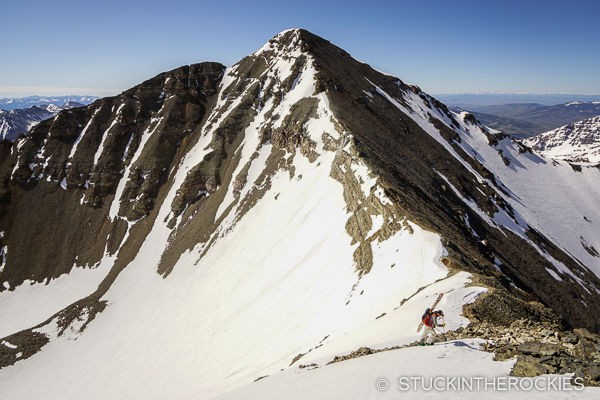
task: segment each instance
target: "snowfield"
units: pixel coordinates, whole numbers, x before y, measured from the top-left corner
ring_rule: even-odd
[[[28,281],[11,291],[4,291],[0,296],[0,337],[4,337],[44,322],[55,314],[76,301],[91,294],[98,286],[108,273],[114,261],[114,257],[106,257],[100,265],[92,268],[74,268],[70,274],[65,274],[44,284],[38,284]]]
[[[508,396],[521,399],[594,399],[600,394],[600,388],[586,388],[570,385],[568,376],[545,375],[534,378],[507,377],[512,367],[513,361],[495,362],[490,359],[494,356],[478,350],[481,340],[473,340],[455,341],[424,348],[414,347],[374,354],[315,369],[287,370],[272,377],[265,378],[216,398],[220,400],[246,399],[251,400],[287,399],[291,400],[318,399],[389,399],[393,398],[410,399],[439,398],[472,399],[504,399]]]

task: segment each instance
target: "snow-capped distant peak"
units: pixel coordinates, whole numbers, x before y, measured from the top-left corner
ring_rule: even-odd
[[[574,101],[566,103],[566,106],[576,105],[589,104],[596,105],[600,105],[600,101],[583,102],[581,101]]]
[[[542,155],[557,159],[580,163],[600,163],[600,116],[585,119],[524,140],[523,143]]]
[[[48,105],[52,104],[61,107],[71,102],[75,102],[81,105],[87,105],[100,98],[96,96],[82,95],[69,95],[65,96],[32,96],[21,98],[0,98],[0,109],[11,110],[25,108],[36,105]]]
[[[11,140],[15,140],[19,134],[25,134],[34,126],[46,119],[53,117],[62,110],[82,106],[83,104],[74,101],[70,101],[61,106],[54,104],[35,104],[23,109],[14,109],[10,111],[0,113],[0,138]]]
[[[53,113],[57,113],[63,108],[58,106],[54,104],[49,104],[47,105],[33,106],[29,108],[36,107],[42,108],[49,112]]]

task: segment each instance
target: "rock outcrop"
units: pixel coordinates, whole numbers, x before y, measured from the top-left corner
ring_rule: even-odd
[[[215,62],[182,67],[159,75],[117,96],[101,99],[86,107],[62,111],[57,115],[36,125],[27,136],[12,143],[4,142],[0,162],[0,230],[5,233],[1,245],[11,247],[3,270],[0,291],[20,285],[25,280],[41,282],[68,272],[74,266],[95,266],[106,252],[113,254],[120,247],[127,231],[127,221],[136,221],[149,215],[168,179],[169,172],[184,155],[186,149],[194,139],[194,132],[203,122],[225,67]]]

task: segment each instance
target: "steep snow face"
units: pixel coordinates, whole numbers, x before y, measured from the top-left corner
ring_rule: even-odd
[[[600,171],[596,168],[585,168],[575,172],[567,162],[551,161],[527,152],[515,141],[507,137],[502,137],[494,142],[494,137],[498,132],[478,125],[464,113],[460,114],[451,113],[447,114],[425,102],[422,96],[409,91],[404,92],[402,101],[393,98],[377,86],[376,90],[404,112],[409,115],[428,133],[440,143],[480,181],[492,186],[499,185],[501,189],[497,193],[511,208],[503,207],[497,199],[490,198],[498,207],[498,212],[490,216],[481,209],[475,201],[462,197],[466,204],[492,227],[513,232],[527,241],[554,266],[554,271],[549,269],[548,273],[560,282],[561,276],[568,275],[589,293],[600,293],[600,289],[586,281],[548,253],[542,245],[534,243],[527,235],[528,228],[533,228],[544,235],[579,262],[580,267],[590,271],[600,278],[600,263],[596,249],[600,247],[596,224],[600,219],[600,211],[595,201],[600,195]],[[495,179],[485,178],[464,158],[459,155],[451,143],[443,137],[433,123],[435,118],[449,128],[457,132],[460,140],[453,142],[492,172]],[[450,188],[461,197],[461,193],[444,177]]]
[[[397,352],[308,374],[289,384],[298,363],[322,363],[364,345],[380,348],[415,341],[419,316],[441,291],[449,329],[466,325],[461,306],[474,300],[486,289],[467,286],[469,275],[461,272],[449,277],[441,259],[452,261],[436,231],[456,234],[475,249],[487,247],[486,238],[509,237],[543,262],[542,273],[554,285],[569,280],[593,295],[599,290],[583,278],[598,275],[595,227],[600,215],[592,200],[599,194],[598,171],[590,167],[576,173],[564,162],[552,163],[524,151],[517,143],[477,124],[468,114],[453,114],[417,88],[353,65],[351,57],[316,40],[304,42],[302,31],[290,30],[276,36],[267,45],[232,67],[197,65],[162,74],[136,89],[87,109],[69,140],[60,142],[60,151],[52,151],[50,133],[39,128],[38,144],[23,138],[12,150],[28,149],[38,166],[19,152],[12,174],[31,181],[49,164],[51,157],[61,156],[55,177],[72,167],[63,189],[41,182],[66,198],[76,192],[75,204],[90,202],[109,228],[99,266],[40,284],[0,293],[0,304],[10,307],[0,313],[7,333],[28,328],[51,339],[37,354],[0,370],[3,396],[9,398],[86,399],[127,398],[211,398],[248,384],[265,375],[279,375],[272,388],[276,398],[290,389],[344,373],[373,375],[372,359],[387,365],[414,362],[418,349]],[[510,364],[495,364],[472,348],[432,349],[446,368],[457,368],[453,357],[467,357],[472,364],[461,372],[470,374],[479,368],[505,376]],[[533,233],[540,232],[580,264],[581,271],[566,266]],[[89,302],[105,306],[99,313],[78,303],[56,316],[57,310],[93,292]],[[501,268],[502,255],[475,251],[466,255]],[[16,246],[9,242],[2,254],[14,255]],[[422,207],[438,219],[416,216]],[[395,170],[395,165],[416,164],[406,172]],[[39,307],[29,308],[22,298],[33,299]],[[76,169],[84,164],[91,170],[82,175]],[[148,118],[137,112],[151,106]],[[564,191],[567,202],[552,194]],[[162,158],[167,150],[177,155]]]
[[[109,305],[79,334],[78,329],[88,317],[85,313],[63,336],[58,336],[56,319],[37,330],[52,338],[39,354],[0,371],[6,398],[93,399],[118,398],[208,398],[288,367],[296,357],[368,323],[385,313],[390,313],[414,293],[448,274],[440,259],[446,254],[439,236],[400,218],[369,168],[351,154],[348,144],[351,135],[340,128],[328,105],[326,94],[315,90],[315,68],[312,58],[301,51],[302,44],[296,30],[277,36],[268,47],[249,57],[264,60],[264,71],[249,77],[240,64],[228,68],[219,87],[218,100],[196,143],[170,174],[172,185],[158,211],[154,226],[136,256],[101,299]],[[253,114],[235,154],[237,161],[219,186],[201,194],[200,202],[222,197],[214,215],[213,233],[182,252],[164,277],[156,273],[162,258],[179,233],[192,226],[206,223],[191,203],[179,213],[171,208],[195,170],[213,151],[213,139],[254,92],[259,99],[250,106]],[[24,325],[22,314],[10,314],[11,323]],[[110,218],[117,217],[118,208],[111,207]]]
[[[600,163],[600,116],[592,118],[588,118],[575,123],[566,125],[548,132],[523,140],[523,143],[530,147],[536,152],[542,155],[553,159],[562,160],[579,163],[591,163],[595,164]]]

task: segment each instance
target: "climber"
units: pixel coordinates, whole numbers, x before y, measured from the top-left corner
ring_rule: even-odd
[[[422,321],[424,326],[424,330],[421,339],[418,344],[419,346],[428,345],[433,345],[433,340],[436,334],[434,328],[438,326],[445,326],[445,323],[438,324],[437,319],[444,316],[443,312],[441,310],[433,311],[428,307],[422,317]]]

